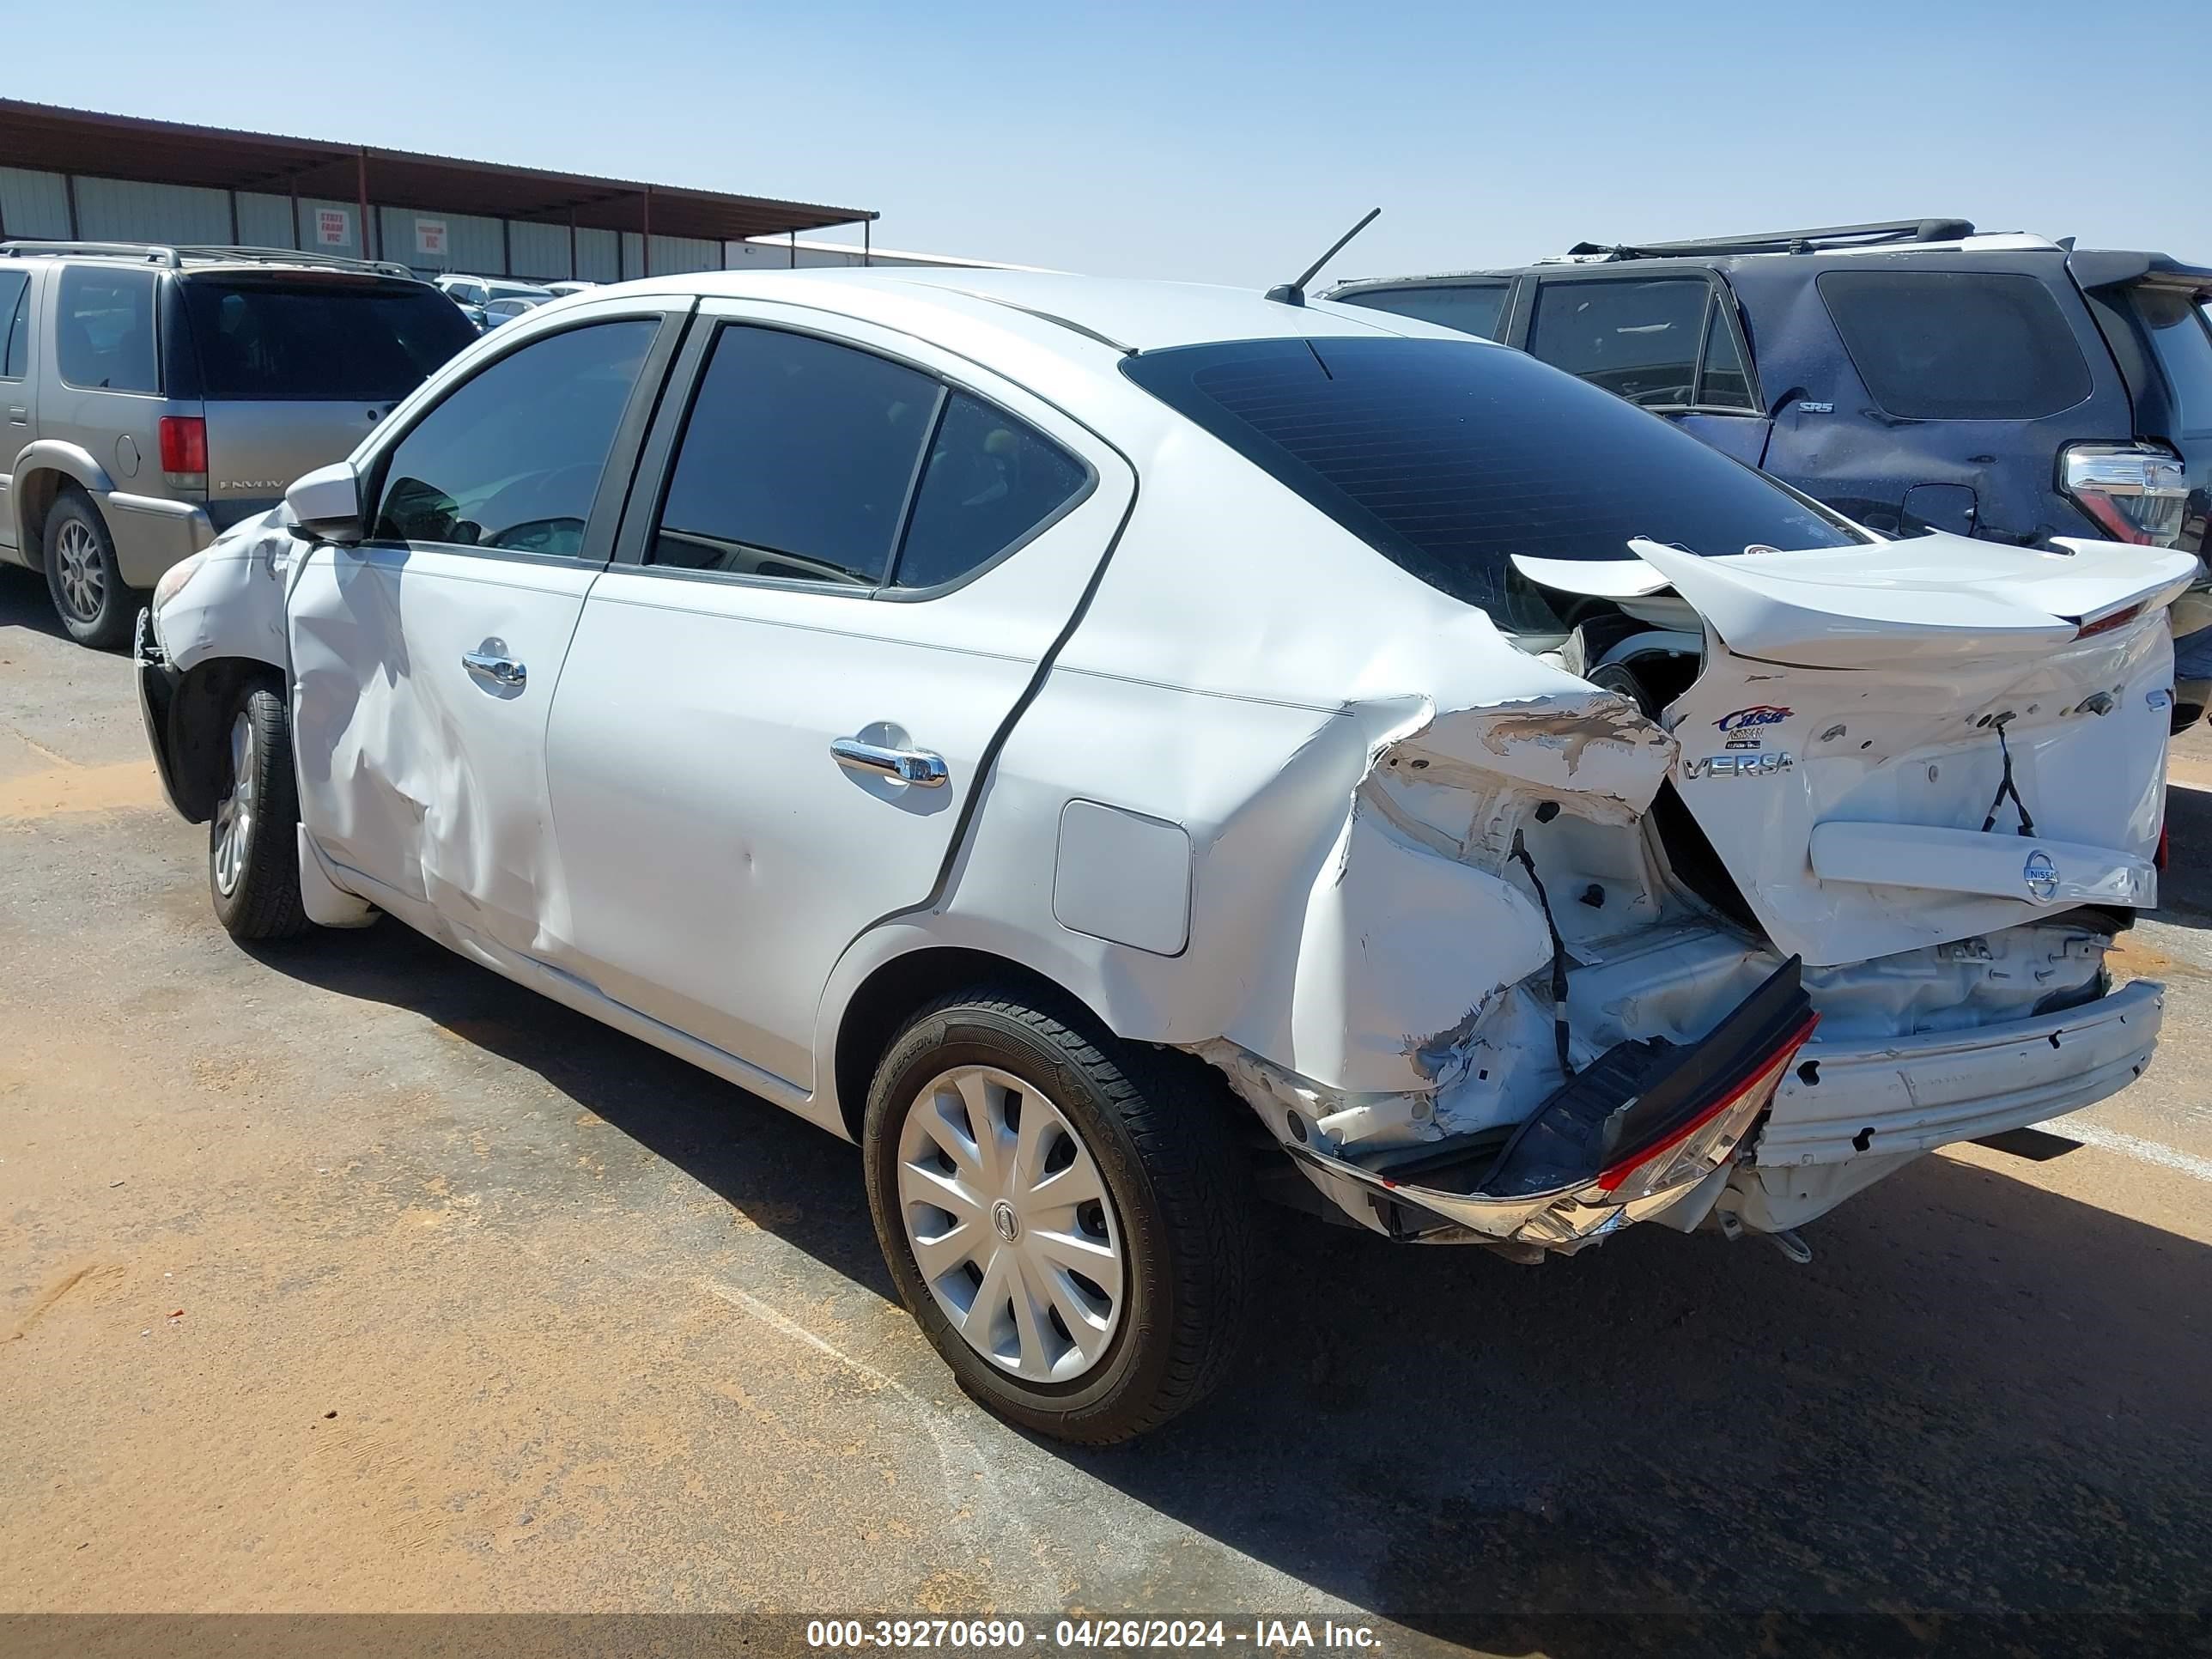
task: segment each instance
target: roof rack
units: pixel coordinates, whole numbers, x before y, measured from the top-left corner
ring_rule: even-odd
[[[133,259],[172,269],[181,269],[186,259],[271,264],[414,278],[415,273],[404,264],[387,260],[362,260],[295,249],[219,245],[174,245],[122,241],[67,240],[38,240],[18,239],[0,243],[0,257],[30,257],[79,255]]]
[[[1961,240],[1975,234],[1975,226],[1962,219],[1929,218],[1800,229],[1655,244],[1608,246],[1583,242],[1569,250],[1570,256],[1626,259],[1708,255],[1810,252],[1829,247],[1855,247],[1891,243],[1923,243]]]

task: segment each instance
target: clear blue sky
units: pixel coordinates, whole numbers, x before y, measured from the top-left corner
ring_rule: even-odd
[[[76,106],[878,209],[879,243],[1099,272],[1257,283],[1289,277],[1371,204],[1384,215],[1334,268],[1341,276],[1516,262],[1571,245],[1932,214],[2212,260],[2212,126],[2202,94],[2203,33],[2181,6],[2149,6],[2106,18],[2047,0],[1869,0],[1833,7],[1538,0],[1509,8],[1351,0],[1331,5],[940,0],[940,3],[710,5],[667,0],[301,3],[105,0],[94,9],[55,8],[0,61],[0,94]]]

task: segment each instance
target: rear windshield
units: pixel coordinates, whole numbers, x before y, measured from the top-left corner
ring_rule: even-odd
[[[2130,292],[2131,304],[2155,352],[2177,405],[2177,430],[2189,436],[2212,434],[2212,334],[2192,293],[2139,286]]]
[[[2033,419],[2053,414],[2086,399],[2094,389],[2087,365],[2051,293],[2033,276],[2012,273],[1919,271],[1830,271],[1818,278],[1818,289],[1869,392],[1888,415],[1917,419]]]
[[[476,336],[453,303],[433,289],[413,283],[240,281],[195,277],[181,285],[201,368],[204,395],[213,399],[295,399],[389,401],[404,396]]]
[[[1468,341],[1352,338],[1261,340],[1164,349],[1124,359],[1123,372],[1422,580],[1488,612],[1504,626],[1522,633],[1558,631],[1562,622],[1548,600],[1510,565],[1510,555],[1592,562],[1630,559],[1627,542],[1637,536],[1707,555],[1739,554],[1749,547],[1812,548],[1849,544],[1861,538],[1826,512],[1653,416],[1519,352]]]

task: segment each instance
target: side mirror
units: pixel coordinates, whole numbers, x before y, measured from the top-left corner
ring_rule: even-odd
[[[351,462],[339,462],[307,472],[294,483],[286,492],[285,501],[295,520],[292,533],[301,539],[351,544],[366,538],[368,526],[364,524],[360,477]]]

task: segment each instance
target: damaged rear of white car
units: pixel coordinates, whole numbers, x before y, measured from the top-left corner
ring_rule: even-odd
[[[347,465],[295,489],[301,531],[272,525],[163,597],[142,652],[149,732],[181,811],[210,818],[210,881],[227,927],[398,917],[556,1000],[659,1044],[860,1142],[877,1228],[900,1295],[970,1392],[1040,1431],[1096,1443],[1143,1431],[1202,1396],[1234,1353],[1257,1188],[1394,1239],[1473,1243],[1534,1261],[1640,1223],[1784,1237],[1915,1156],[2093,1104],[2142,1073],[2158,1036],[2160,988],[2112,982],[2106,955],[2154,890],[2172,665],[2164,609],[2197,573],[2193,558],[2096,543],[2049,554],[1937,536],[1884,543],[1643,412],[1520,354],[1378,313],[1158,285],[963,273],[959,289],[905,276],[668,278],[515,324],[440,375]],[[535,463],[498,388],[534,362],[533,408],[597,398],[605,434]],[[576,370],[592,322],[645,307],[660,333]],[[817,472],[774,455],[830,410],[854,453]]]
[[[1881,544],[1739,466],[1661,443],[1660,422],[1605,398],[1580,399],[1502,355],[1443,359],[1417,343],[1314,342],[1135,358],[1127,370],[1391,562],[1493,617],[1496,631],[1437,614],[1316,650],[1313,631],[1281,618],[1292,669],[1271,690],[1342,663],[1357,681],[1425,691],[1380,699],[1344,688],[1372,738],[1339,801],[1334,835],[1303,902],[1291,1029],[1237,1030],[1205,1049],[1266,1115],[1287,1152],[1347,1216],[1393,1237],[1486,1242],[1529,1259],[1578,1248],[1632,1221],[1784,1233],[1928,1150],[2088,1106],[2142,1072],[2158,1035],[2161,988],[2139,981],[2115,992],[2103,961],[2117,931],[2154,902],[2172,665],[2162,610],[2191,580],[2195,561],[2099,544],[2049,555],[1941,536]]]

